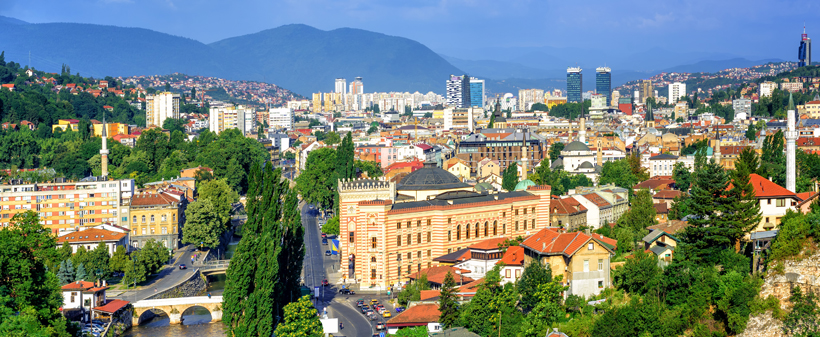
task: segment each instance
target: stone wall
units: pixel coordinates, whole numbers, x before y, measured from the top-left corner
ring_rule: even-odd
[[[811,291],[817,294],[820,290],[820,253],[816,253],[799,261],[788,261],[784,263],[784,273],[774,273],[773,266],[769,266],[769,275],[764,279],[764,283],[761,288],[760,297],[765,298],[771,295],[780,300],[781,309],[790,310],[792,305],[789,300],[792,287],[800,287],[804,294]],[[771,311],[760,315],[750,317],[746,330],[738,336],[750,337],[755,336],[774,336],[782,334],[782,322],[771,316]]]
[[[146,298],[147,299],[154,299],[177,298],[184,297],[201,296],[206,294],[208,283],[206,277],[200,273],[198,268],[189,278],[168,289],[164,290]]]

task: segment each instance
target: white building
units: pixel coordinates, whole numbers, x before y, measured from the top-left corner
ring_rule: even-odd
[[[99,227],[83,228],[79,231],[68,233],[57,238],[57,245],[61,246],[66,243],[72,248],[72,253],[76,253],[80,245],[89,251],[96,249],[98,245],[103,244],[106,246],[109,256],[113,256],[117,246],[129,247],[128,239],[129,233],[127,229],[123,231],[113,231],[104,229]]]
[[[269,121],[268,123],[270,128],[282,129],[287,130],[292,130],[294,122],[294,114],[293,109],[289,108],[270,108],[269,111]]]
[[[661,176],[672,176],[675,163],[678,161],[678,156],[673,155],[669,154],[661,154],[649,158],[650,166],[650,177]]]
[[[164,121],[168,118],[179,118],[180,108],[179,103],[180,99],[180,95],[169,92],[158,92],[157,94],[146,96],[146,127],[162,127]]]
[[[773,94],[773,90],[777,88],[777,84],[773,82],[769,81],[767,81],[759,84],[759,93],[760,97],[769,97]]]
[[[686,96],[686,84],[679,82],[676,82],[669,84],[668,91],[668,102],[671,104],[675,103],[681,98]]]
[[[444,130],[465,129],[472,131],[474,128],[474,123],[475,119],[474,114],[474,108],[457,108],[449,107],[444,109]]]
[[[241,105],[237,106],[229,105],[227,106],[223,106],[211,107],[209,110],[209,130],[217,134],[229,129],[239,129],[244,135],[250,132],[254,129],[256,121],[255,112],[253,109],[245,107]]]

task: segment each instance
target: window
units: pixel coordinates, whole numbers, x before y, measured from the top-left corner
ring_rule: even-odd
[[[588,250],[594,250],[594,243],[590,242],[588,245]]]
[[[167,227],[162,227],[161,229],[161,233],[163,234],[167,234]]]
[[[532,212],[531,212],[534,216],[536,212],[535,211],[535,207],[532,207]]]
[[[772,201],[771,203],[772,199],[767,199],[768,204],[771,205]]]
[[[427,241],[425,242],[430,243],[431,241],[431,233],[429,230],[427,233]]]
[[[584,259],[583,266],[583,271],[585,272],[589,272],[589,261],[587,258],[585,261]]]
[[[376,269],[374,268],[372,269],[371,270],[371,279],[376,279]]]
[[[494,221],[493,228],[493,234],[494,236],[498,235],[497,230],[498,230],[497,221]]]
[[[515,213],[516,216],[517,214],[518,216],[519,212],[516,208]]]
[[[146,218],[143,214],[143,216],[141,216],[141,222],[144,223],[146,222]]]
[[[452,241],[452,231],[447,230],[449,231],[447,233],[448,242]]]
[[[417,220],[417,227],[421,227],[421,220]]]
[[[401,222],[397,222],[397,229],[401,229]]]
[[[142,228],[141,233],[142,235],[146,235],[147,234],[147,230],[146,228]]]
[[[484,231],[484,237],[487,237],[488,235],[488,228],[489,230],[488,222],[485,222]]]
[[[401,246],[401,235],[398,235],[397,238],[397,242],[396,242],[399,247]]]
[[[427,219],[427,223],[426,224],[427,226],[431,226],[431,219]]]
[[[502,224],[502,234],[506,234],[506,224]]]
[[[162,222],[166,222],[167,220],[167,215],[164,215],[163,213],[161,220],[162,218]]]
[[[371,240],[371,248],[373,249],[377,248],[377,239],[376,237],[372,237]]]
[[[470,237],[470,227],[469,223],[466,227],[466,239],[469,239]]]
[[[355,238],[354,236],[355,232],[349,232],[349,241],[350,243],[354,243],[355,242],[354,238]]]
[[[599,259],[598,262],[598,269],[599,271],[603,270],[604,266],[604,261],[603,259]]]
[[[515,274],[516,278],[520,278],[521,276],[521,270],[518,270],[518,268],[515,272]]]
[[[74,303],[75,301],[75,297],[77,293],[76,292],[72,292],[71,295],[71,303]]]
[[[523,215],[526,215],[527,214],[527,210],[525,207],[523,210]]]
[[[155,222],[155,217],[156,216],[152,215],[150,217],[150,222]]]
[[[406,226],[406,228],[409,228],[407,229],[411,228],[411,221],[407,221]]]
[[[399,276],[400,278],[402,268],[399,264],[397,271],[397,276]]]
[[[461,226],[459,225],[457,225],[456,232],[456,240],[460,240],[461,238]]]
[[[511,270],[509,269],[505,269],[505,277],[509,279],[510,277],[511,279]]]
[[[515,231],[518,231],[519,229],[519,222],[517,221],[515,221]]]
[[[137,221],[137,216],[133,216],[133,222],[136,223]]]
[[[422,242],[422,235],[421,233],[417,233],[417,242],[416,240],[417,244],[423,243]]]
[[[412,239],[411,234],[407,234],[407,245],[411,245],[412,243]]]
[[[480,225],[477,223],[475,226],[475,238],[479,238],[479,229]]]
[[[429,248],[427,251],[427,257],[430,258],[431,256],[431,251]]]
[[[527,220],[524,220],[523,223],[523,228],[526,229],[527,229]]]
[[[776,207],[784,207],[786,206],[785,201],[787,200],[783,199],[776,199]]]
[[[598,281],[598,288],[601,289],[605,286],[603,286],[603,281]]]

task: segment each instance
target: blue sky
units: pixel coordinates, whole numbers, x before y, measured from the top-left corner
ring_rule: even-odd
[[[266,1],[262,0],[76,0],[0,0],[0,14],[34,23],[57,22],[72,22],[147,28],[208,43],[234,36],[252,33],[290,23],[302,23],[326,30],[343,27],[359,28],[414,39],[441,53],[468,59],[502,58],[505,50],[540,47],[598,50],[626,54],[658,48],[671,51],[682,50],[746,57],[753,60],[767,58],[794,59],[804,20],[810,36],[820,39],[820,1],[708,0],[623,1],[479,0],[349,0],[345,1],[307,0]]]

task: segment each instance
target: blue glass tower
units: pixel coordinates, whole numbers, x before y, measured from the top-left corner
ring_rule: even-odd
[[[482,79],[470,78],[469,93],[470,91],[470,107],[484,107],[484,93],[485,81]]]
[[[570,102],[576,102],[574,103],[582,102],[582,69],[578,67],[570,67],[567,71],[567,101]]]
[[[596,69],[596,91],[597,93],[606,97],[607,103],[611,98],[611,69],[607,67],[600,67]]]

